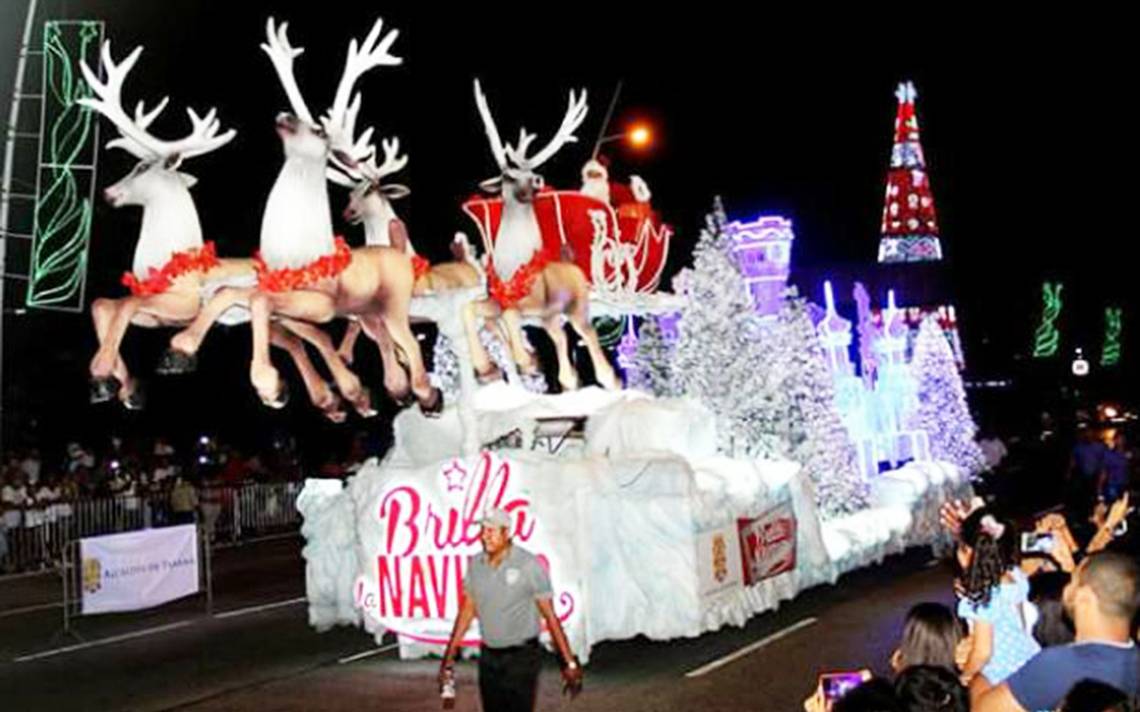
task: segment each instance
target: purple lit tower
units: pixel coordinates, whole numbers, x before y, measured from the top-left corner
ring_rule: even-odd
[[[788,280],[792,247],[794,236],[791,221],[779,216],[761,216],[750,222],[733,221],[726,225],[726,231],[733,243],[732,250],[745,277],[745,282],[754,302],[757,312],[762,315],[775,314],[779,309]]]

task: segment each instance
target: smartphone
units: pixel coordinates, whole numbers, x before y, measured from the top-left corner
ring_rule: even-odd
[[[819,676],[819,686],[823,693],[825,700],[832,703],[840,699],[849,692],[866,681],[867,677],[866,673],[862,671],[854,672],[840,672],[824,673]]]
[[[1028,554],[1049,554],[1053,551],[1054,543],[1054,533],[1050,532],[1041,533],[1031,532],[1022,533],[1021,540],[1021,552]]]

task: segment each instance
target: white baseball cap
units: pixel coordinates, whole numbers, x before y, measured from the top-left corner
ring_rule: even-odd
[[[481,526],[488,526],[505,528],[509,528],[510,524],[510,516],[506,511],[500,508],[490,508],[485,511],[483,516],[480,521]]]

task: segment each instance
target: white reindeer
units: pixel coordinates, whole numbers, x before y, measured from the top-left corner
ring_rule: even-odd
[[[140,205],[144,211],[129,280],[136,285],[135,294],[121,299],[96,299],[91,306],[99,347],[89,367],[92,381],[92,402],[104,402],[117,396],[129,409],[142,408],[141,394],[120,355],[121,343],[129,324],[152,327],[187,323],[199,310],[199,288],[213,248],[205,246],[195,205],[189,190],[196,182],[193,177],[178,170],[185,159],[209,153],[227,144],[237,133],[232,129],[219,135],[220,123],[213,108],[202,117],[187,108],[192,131],[183,138],[170,141],[158,139],[148,129],[169,102],[166,97],[149,112],[140,100],[131,118],[122,107],[121,94],[124,80],[137,62],[144,48],[138,46],[119,65],[114,63],[109,39],[101,47],[101,63],[107,78],[102,82],[83,61],[80,70],[96,96],[78,102],[107,117],[121,134],[106,146],[125,150],[140,160],[130,173],[103,192],[111,206]],[[173,260],[179,260],[186,269],[166,269]]]
[[[294,111],[278,115],[276,126],[284,147],[285,161],[267,201],[261,227],[260,256],[271,275],[292,275],[283,288],[266,281],[257,289],[223,289],[212,299],[192,325],[171,340],[173,351],[194,354],[213,321],[233,304],[249,304],[253,331],[253,354],[249,378],[264,403],[278,408],[284,403],[284,393],[279,375],[269,359],[271,314],[293,327],[313,326],[310,336],[330,367],[341,391],[361,412],[370,407],[368,392],[338,357],[327,336],[314,327],[337,316],[355,315],[374,338],[384,338],[377,332],[384,330],[404,354],[410,373],[410,388],[424,411],[435,415],[442,406],[442,394],[430,385],[417,341],[407,321],[414,279],[409,256],[391,247],[368,247],[351,252],[334,240],[325,169],[331,163],[349,169],[372,155],[369,129],[355,143],[351,139],[361,100],[352,90],[358,78],[373,67],[398,65],[403,61],[389,53],[399,32],[393,30],[381,37],[382,21],[378,20],[362,43],[352,40],[332,106],[318,124],[307,108],[293,75],[293,61],[304,50],[290,46],[285,22],[278,28],[270,17],[263,48],[271,60]],[[398,394],[400,377],[385,373],[385,385],[397,400],[407,394]]]
[[[395,213],[391,201],[408,196],[411,192],[405,185],[385,182],[386,178],[403,169],[408,163],[408,156],[399,154],[399,139],[383,140],[384,162],[377,166],[375,155],[350,169],[329,168],[328,180],[351,190],[343,216],[350,224],[363,224],[366,246],[391,246],[408,254],[413,261],[415,280],[413,291],[415,296],[480,286],[482,276],[466,238],[457,236],[452,245],[453,260],[433,265],[416,254],[404,224]],[[351,363],[356,340],[361,330],[360,321],[352,320],[337,352],[345,362]],[[382,357],[387,355],[382,343]],[[384,361],[385,372],[390,365]]]
[[[479,321],[501,316],[516,364],[525,372],[537,372],[537,365],[526,347],[521,328],[522,315],[540,317],[558,355],[558,380],[565,391],[578,386],[577,376],[569,359],[569,348],[562,324],[564,314],[586,344],[599,383],[608,388],[616,388],[616,378],[588,317],[589,282],[580,268],[572,262],[544,254],[542,237],[533,203],[536,194],[543,186],[543,178],[535,171],[568,143],[577,142],[574,133],[585,119],[587,108],[585,90],[578,96],[571,90],[567,110],[556,134],[542,150],[528,155],[528,149],[536,136],[521,128],[517,145],[503,144],[480,84],[475,80],[475,99],[500,176],[481,182],[482,189],[502,194],[502,216],[493,244],[488,276],[488,283],[492,298],[471,304],[465,315],[465,324],[474,367],[481,381],[493,379],[500,375],[483,348],[478,337]]]
[[[234,138],[235,130],[218,135],[219,123],[212,109],[204,118],[187,109],[194,129],[189,137],[176,141],[162,141],[149,133],[149,127],[169,102],[166,97],[149,113],[142,102],[137,103],[133,120],[121,107],[122,85],[141,55],[142,47],[136,48],[122,63],[114,64],[109,41],[102,48],[101,63],[108,80],[102,83],[84,63],[80,68],[98,98],[80,101],[106,117],[119,129],[120,135],[107,146],[128,151],[140,161],[129,174],[103,192],[111,206],[142,205],[144,213],[131,274],[136,284],[144,284],[176,255],[213,255],[212,245],[205,253],[198,213],[189,191],[196,179],[177,170],[183,159],[215,150]],[[170,280],[169,286],[159,294],[147,294],[120,299],[95,299],[91,310],[102,350],[97,359],[114,349],[114,365],[110,376],[92,366],[92,402],[108,401],[117,394],[127,408],[140,409],[144,402],[136,381],[131,377],[111,337],[121,340],[124,334],[111,329],[133,324],[146,327],[185,325],[197,314],[201,305],[199,294],[203,283],[254,274],[253,262],[248,259],[219,259],[213,267],[189,271]],[[337,423],[345,418],[338,399],[316,370],[297,337],[280,325],[274,325],[272,341],[292,356],[314,404]],[[165,280],[151,281],[149,291]],[[206,258],[200,264],[215,262]]]

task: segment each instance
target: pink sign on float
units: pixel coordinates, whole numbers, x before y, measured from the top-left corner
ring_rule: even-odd
[[[513,463],[486,451],[471,462],[452,460],[430,479],[394,482],[382,489],[373,512],[379,525],[379,539],[362,543],[376,550],[370,566],[357,579],[354,590],[356,605],[370,618],[403,638],[426,644],[446,645],[463,599],[463,579],[470,557],[482,553],[479,521],[486,509],[499,508],[507,512],[511,519],[510,532],[513,542],[532,552],[551,575],[555,586],[554,607],[564,626],[576,609],[575,593],[559,585],[558,568],[529,498],[521,493]],[[475,625],[462,643],[473,647],[481,642]]]

